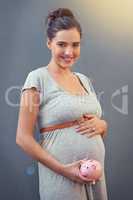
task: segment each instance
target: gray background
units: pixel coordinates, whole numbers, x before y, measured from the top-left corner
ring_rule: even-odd
[[[133,81],[132,78],[133,71],[132,67],[133,61],[132,55],[133,51],[133,46],[132,13],[130,9],[133,5],[129,5],[129,0],[125,4],[111,1],[109,5],[104,1],[100,1],[101,5],[93,3],[94,1],[76,0],[70,1],[48,0],[50,1],[42,0],[0,0],[0,45],[0,83],[0,103],[1,107],[0,118],[0,128],[1,132],[0,147],[0,200],[16,199],[23,200],[39,200],[38,187],[38,183],[37,164],[18,147],[15,143],[16,131],[18,115],[20,95],[20,89],[23,84],[28,72],[42,65],[47,65],[50,58],[50,54],[46,47],[46,39],[44,35],[44,18],[47,14],[48,10],[52,8],[67,7],[72,9],[82,25],[83,31],[83,36],[81,50],[81,57],[78,63],[74,66],[74,70],[85,74],[91,78],[104,112],[104,118],[108,121],[109,127],[108,135],[105,140],[106,150],[106,161],[105,161],[108,192],[110,200],[118,200],[133,199],[133,194],[132,171],[133,167],[132,148],[133,137],[132,130],[132,118],[130,113],[132,112],[131,101],[132,94],[129,87]],[[38,139],[39,135],[37,130],[36,137]]]

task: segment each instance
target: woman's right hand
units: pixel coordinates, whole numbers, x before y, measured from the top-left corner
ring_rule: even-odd
[[[73,181],[79,182],[79,183],[83,184],[91,182],[94,184],[96,182],[93,180],[91,180],[81,175],[80,170],[81,163],[82,164],[87,160],[85,159],[83,160],[81,160],[73,162],[74,163],[64,165],[62,173],[62,175],[72,180]]]

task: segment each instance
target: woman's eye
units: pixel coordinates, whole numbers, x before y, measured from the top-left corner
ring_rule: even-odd
[[[79,47],[80,46],[79,42],[78,44],[73,44],[73,47]]]
[[[61,43],[57,44],[61,47],[65,47],[65,44]]]
[[[58,43],[58,46],[62,47],[66,47],[67,45],[63,43]],[[81,45],[78,43],[76,43],[72,45],[74,48],[79,47]]]

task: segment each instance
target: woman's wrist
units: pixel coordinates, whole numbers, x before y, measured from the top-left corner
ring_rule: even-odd
[[[67,170],[65,165],[63,164],[61,164],[60,167],[60,174],[64,176],[67,176]]]

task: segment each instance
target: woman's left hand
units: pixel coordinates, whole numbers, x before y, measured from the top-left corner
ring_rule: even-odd
[[[85,135],[90,138],[91,137],[92,137],[99,134],[103,137],[104,137],[107,131],[107,123],[106,121],[101,119],[95,115],[89,114],[85,114],[84,113],[83,118],[80,122],[79,120],[79,124],[76,128],[76,131],[83,135]]]

